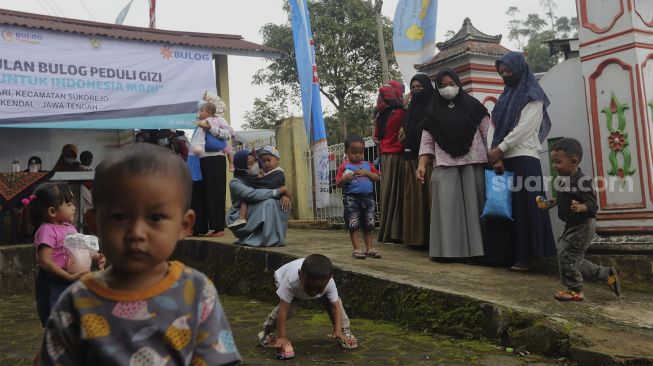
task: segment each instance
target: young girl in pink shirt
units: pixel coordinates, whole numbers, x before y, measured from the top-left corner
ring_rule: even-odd
[[[37,262],[39,267],[35,289],[38,314],[43,326],[50,315],[50,311],[63,291],[73,282],[80,278],[87,270],[71,273],[64,270],[70,254],[64,245],[64,240],[67,235],[77,233],[77,229],[70,223],[74,220],[76,209],[73,203],[73,194],[69,186],[63,182],[48,182],[39,186],[29,198],[25,199],[23,203],[29,206],[34,224],[39,226],[34,236]],[[102,268],[106,259],[102,254],[96,253],[91,257]]]

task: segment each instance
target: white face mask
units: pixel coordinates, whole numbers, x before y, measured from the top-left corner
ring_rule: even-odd
[[[438,90],[440,94],[444,99],[448,100],[452,100],[458,95],[459,91],[459,87],[457,86],[447,86],[443,88],[438,88]]]
[[[74,163],[76,162],[76,158],[64,158],[64,161],[70,164]]]
[[[254,164],[253,166],[247,169],[247,174],[253,176],[258,176],[260,170],[258,164]]]
[[[168,139],[166,138],[162,139],[159,139],[158,142],[159,145],[164,146],[168,145]]]
[[[35,173],[40,171],[41,165],[39,164],[30,164],[28,167],[29,172],[34,173]]]

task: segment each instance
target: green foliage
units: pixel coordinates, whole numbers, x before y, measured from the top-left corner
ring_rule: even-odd
[[[277,121],[278,121],[288,116],[288,110],[286,106],[277,102],[269,96],[268,96],[263,100],[259,98],[255,98],[253,108],[252,110],[246,112],[244,118],[246,123],[241,126],[245,129],[274,129]]]
[[[506,14],[511,17],[508,26],[510,30],[508,36],[509,39],[516,42],[520,51],[526,51],[528,64],[533,72],[545,72],[558,63],[560,59],[558,54],[550,55],[550,49],[546,42],[558,38],[577,37],[578,23],[576,17],[556,17],[554,11],[557,7],[555,0],[540,0],[540,4],[545,12],[548,22],[538,14],[527,14],[525,18],[520,18],[518,7],[512,6],[507,9]]]
[[[327,136],[330,141],[341,140],[342,132],[342,125],[346,123],[347,131],[364,130],[370,124],[373,95],[382,82],[378,43],[376,36],[376,23],[373,5],[366,1],[354,0],[309,0],[308,5],[316,50],[316,60],[320,82],[320,91],[335,109],[335,114],[328,116]],[[269,66],[257,72],[252,82],[259,85],[268,85],[271,89],[271,93],[248,113],[248,127],[253,121],[264,119],[256,116],[257,111],[266,112],[280,112],[274,116],[282,118],[288,117],[288,109],[282,110],[275,106],[290,105],[299,106],[300,97],[291,27],[288,21],[285,25],[267,24],[262,27],[263,44],[282,50],[284,54],[278,59],[272,60]],[[399,74],[393,55],[392,42],[386,42],[386,49],[389,59],[391,78],[397,78]],[[384,39],[392,40],[392,25],[388,17],[383,17]],[[286,2],[284,9],[289,15],[290,9]]]

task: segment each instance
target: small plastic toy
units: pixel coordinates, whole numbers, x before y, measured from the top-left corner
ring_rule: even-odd
[[[545,197],[541,196],[537,196],[536,199],[537,204],[540,209],[547,209],[551,207],[552,207],[553,203],[552,201],[546,199]]]

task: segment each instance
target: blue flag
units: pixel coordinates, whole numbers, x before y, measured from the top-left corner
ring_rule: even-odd
[[[434,56],[435,52],[436,21],[437,15],[437,0],[398,0],[393,22],[393,43],[396,60],[403,78],[405,82],[409,82],[416,72],[414,65],[419,64]]]
[[[115,21],[115,24],[123,24],[124,21],[127,15],[133,1],[134,0],[130,0],[128,4],[123,8],[117,17]]]
[[[314,180],[311,184],[315,184],[315,204],[317,208],[327,207],[329,203],[330,182],[329,175],[329,159],[328,148],[319,88],[319,81],[315,59],[315,51],[307,5],[305,0],[290,0],[291,12],[291,21],[297,68],[301,94],[304,124],[309,142],[313,148],[313,154]]]

